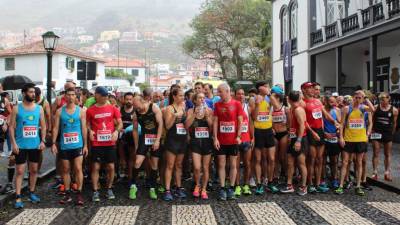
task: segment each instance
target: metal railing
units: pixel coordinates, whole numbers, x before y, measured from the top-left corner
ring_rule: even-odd
[[[335,22],[326,26],[326,39],[327,41],[334,38],[338,36],[337,25],[337,23]]]
[[[311,46],[313,46],[319,43],[323,42],[323,36],[322,29],[319,29],[311,33]]]
[[[358,19],[358,15],[357,14],[353,14],[353,15],[347,17],[343,19],[342,18],[341,24],[342,22],[342,33],[345,34],[352,31],[357,30],[359,27]]]
[[[400,0],[387,0],[386,3],[387,1],[388,9],[389,17],[391,18],[397,14],[399,14],[400,12]]]
[[[366,26],[374,24],[379,21],[383,20],[384,18],[383,6],[382,3],[379,3],[362,10],[361,15],[362,13],[362,22],[364,26]],[[372,15],[373,20],[371,22],[371,13],[373,16]]]

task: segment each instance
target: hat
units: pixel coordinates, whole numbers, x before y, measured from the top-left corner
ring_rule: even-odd
[[[333,92],[332,95],[334,97],[338,97],[339,96],[338,92]]]
[[[104,97],[107,96],[108,96],[108,91],[105,87],[101,86],[97,86],[99,87],[96,87],[95,92],[95,94],[99,94]]]
[[[315,86],[316,85],[312,82],[305,82],[301,85],[301,89],[303,89]]]
[[[281,94],[282,96],[284,93],[283,89],[279,86],[278,85],[275,85],[273,88],[272,86],[271,93]]]

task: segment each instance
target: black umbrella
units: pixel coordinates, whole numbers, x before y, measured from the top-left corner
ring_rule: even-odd
[[[22,89],[23,86],[28,83],[33,83],[32,80],[25,76],[21,75],[10,75],[12,76],[7,76],[0,79],[0,81],[3,87],[3,90],[15,90]]]

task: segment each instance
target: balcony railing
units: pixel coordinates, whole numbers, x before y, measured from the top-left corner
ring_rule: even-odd
[[[400,12],[400,0],[387,0],[388,8],[389,17],[391,18],[397,14],[399,14]]]
[[[384,19],[384,16],[383,7],[382,3],[378,3],[378,4],[371,6],[363,10],[362,11],[362,22],[364,26],[366,26],[374,24]],[[372,15],[373,20],[371,22],[371,12],[373,16]]]
[[[359,27],[358,19],[358,15],[357,14],[353,14],[353,15],[347,17],[343,19],[342,18],[341,24],[342,22],[342,33],[345,34],[352,31],[357,30]]]
[[[337,27],[337,23],[335,22],[331,24],[326,26],[326,39],[327,41],[332,39],[338,36]]]
[[[311,46],[313,46],[319,43],[323,42],[323,36],[322,29],[320,29],[316,31],[311,33]]]

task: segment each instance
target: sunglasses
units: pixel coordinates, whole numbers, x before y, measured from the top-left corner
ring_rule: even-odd
[[[380,97],[380,99],[387,99],[389,97],[387,96],[384,96]]]
[[[355,97],[355,99],[362,99],[362,97]]]

